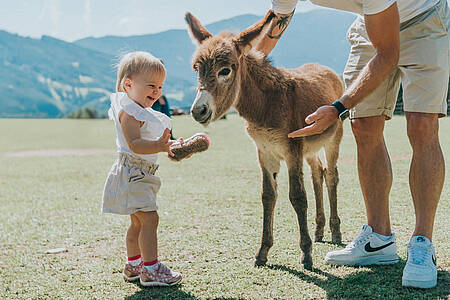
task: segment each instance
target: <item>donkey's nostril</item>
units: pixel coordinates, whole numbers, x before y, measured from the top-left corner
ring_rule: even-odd
[[[199,122],[202,123],[207,122],[209,119],[211,115],[211,111],[209,109],[208,105],[200,105],[202,106],[193,107],[191,111],[191,113],[194,119]]]
[[[191,111],[194,116],[202,117],[203,116],[208,112],[208,106],[204,104],[204,105],[193,107]]]
[[[206,105],[204,106],[203,106],[200,112],[200,116],[204,116],[208,111],[208,109]]]

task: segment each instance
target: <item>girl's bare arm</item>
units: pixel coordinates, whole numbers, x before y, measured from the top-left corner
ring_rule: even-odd
[[[141,138],[140,132],[140,128],[143,123],[137,120],[133,117],[122,111],[119,116],[119,118],[124,136],[127,143],[131,151],[138,154],[152,154],[160,152],[167,152],[171,155],[170,146],[174,141],[169,141],[170,135],[170,130],[166,128],[162,136],[158,140],[154,141]]]

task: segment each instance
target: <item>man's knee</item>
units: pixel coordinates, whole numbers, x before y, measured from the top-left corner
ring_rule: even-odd
[[[384,116],[379,116],[380,117],[359,118],[351,120],[352,131],[355,137],[358,146],[371,146],[380,142],[383,141],[383,136],[384,124],[385,120]]]
[[[407,125],[407,133],[410,141],[412,145],[424,145],[434,140],[437,141],[438,139],[438,130],[439,126],[438,119],[438,114],[420,113],[406,113]]]

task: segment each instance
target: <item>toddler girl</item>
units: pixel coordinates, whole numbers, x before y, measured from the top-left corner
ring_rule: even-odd
[[[110,118],[114,120],[117,135],[116,142],[118,149],[118,157],[111,169],[106,181],[103,193],[103,212],[130,215],[131,223],[126,235],[126,246],[128,259],[123,272],[124,278],[129,281],[140,279],[140,283],[144,286],[167,286],[174,285],[180,282],[182,278],[181,274],[171,270],[158,260],[157,245],[157,234],[158,218],[156,200],[156,196],[161,184],[160,179],[155,174],[158,167],[157,162],[157,152],[167,152],[171,156],[170,145],[174,142],[170,140],[171,120],[167,116],[152,109],[153,104],[161,95],[161,91],[165,77],[165,69],[160,59],[156,58],[147,52],[133,52],[125,55],[121,60],[118,67],[116,92],[110,96],[111,107],[108,113]]]

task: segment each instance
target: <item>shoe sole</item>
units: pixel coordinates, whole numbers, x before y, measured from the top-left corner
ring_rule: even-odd
[[[127,281],[132,282],[137,280],[141,278],[140,277],[138,274],[138,276],[130,277],[126,276],[128,275],[123,274],[123,278]]]
[[[432,288],[436,286],[437,284],[437,278],[430,280],[425,281],[411,280],[403,279],[402,277],[402,286],[407,287],[421,288],[423,289]]]
[[[378,255],[374,255],[369,257],[361,258],[355,261],[350,262],[346,261],[338,261],[330,259],[329,260],[325,260],[326,263],[333,265],[357,266],[379,265],[388,265],[398,263],[399,260],[397,255],[393,256]]]
[[[178,281],[171,283],[153,282],[143,282],[140,278],[140,284],[147,287],[151,286],[155,287],[156,286],[160,286],[164,287],[171,286],[175,285],[181,282],[182,278],[181,277]]]

